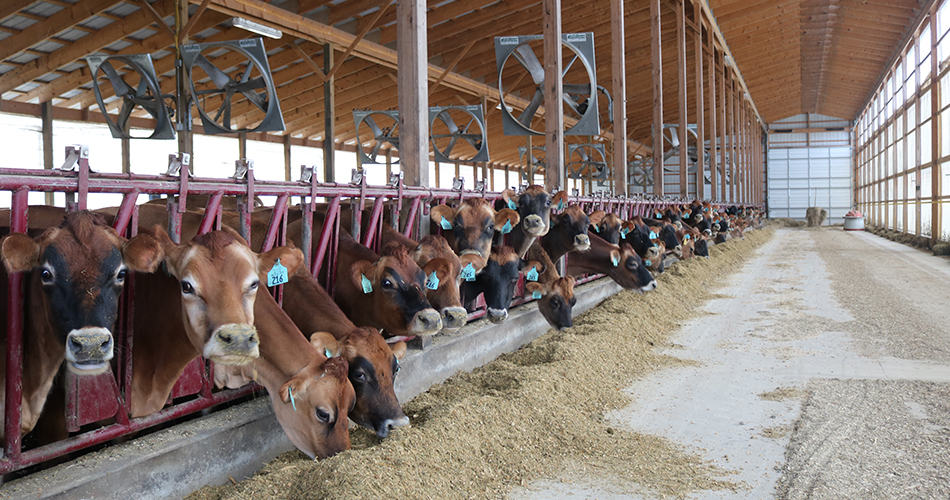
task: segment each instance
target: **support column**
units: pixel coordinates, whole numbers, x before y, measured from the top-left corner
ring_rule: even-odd
[[[730,165],[731,170],[730,183],[730,187],[731,199],[734,203],[738,202],[739,172],[740,165],[738,136],[739,134],[739,95],[737,78],[731,74],[732,112],[732,136],[731,143],[732,161]]]
[[[563,90],[562,79],[561,4],[560,0],[543,0],[544,71],[544,112],[546,137],[545,142],[545,188],[550,192],[562,186],[564,174],[564,160],[563,107],[562,102]]]
[[[705,158],[704,159],[705,148],[704,107],[705,109],[703,81],[703,17],[701,7],[698,1],[693,0],[693,18],[697,31],[694,37],[695,81],[695,95],[697,134],[697,144],[696,189],[696,198],[701,200],[705,199],[704,184]]]
[[[291,136],[288,134],[283,136],[284,170],[285,176],[285,181],[292,181],[291,147]]]
[[[677,61],[678,113],[678,133],[680,145],[679,158],[679,193],[681,198],[686,198],[688,194],[688,177],[687,173],[688,165],[687,101],[686,46],[685,7],[685,0],[679,0],[676,8],[677,46]]]
[[[942,100],[940,95],[941,91],[938,78],[937,42],[938,30],[936,19],[937,2],[933,2],[929,15],[931,54],[930,59],[931,99],[931,189],[931,240],[934,244],[939,241],[942,229],[941,218],[941,204],[937,201],[941,192],[942,170],[940,164],[940,123],[939,114],[940,104]]]
[[[51,101],[46,101],[41,104],[42,135],[43,155],[43,168],[49,170],[53,169],[53,111]],[[52,206],[54,203],[54,193],[48,191],[45,195],[45,204]]]
[[[239,153],[238,155],[239,159],[247,159],[247,136],[246,132],[240,132],[238,135],[238,145]]]
[[[624,18],[624,0],[611,0],[611,61],[613,105],[613,161],[614,195],[626,195],[628,191],[627,157],[626,100],[625,88],[626,84]]]
[[[719,52],[719,56],[720,66],[717,71],[720,84],[719,86],[720,92],[719,96],[720,106],[720,128],[719,126],[720,135],[719,168],[720,166],[719,184],[720,200],[725,201],[728,199],[726,185],[727,161],[726,156],[728,123],[727,114],[726,87],[725,61],[724,52]]]
[[[429,186],[428,149],[428,79],[426,2],[422,0],[400,0],[397,4],[397,48],[399,65],[398,70],[398,92],[400,143],[400,167],[404,173],[407,186]]]
[[[176,122],[177,130],[178,151],[188,153],[191,157],[191,171],[193,174],[197,160],[194,155],[192,123],[188,122],[189,113],[182,112],[177,114]],[[189,43],[188,36],[180,36],[188,22],[190,3],[186,0],[175,0],[175,39],[177,56],[182,57],[180,46]],[[177,95],[180,96],[177,109],[182,110],[187,108],[187,96],[189,91],[187,83],[189,79],[184,68],[179,68],[176,79]]]
[[[652,81],[653,85],[653,108],[652,143],[654,190],[654,194],[660,196],[664,195],[663,156],[664,143],[663,136],[663,91],[662,52],[660,0],[650,0],[651,52]]]
[[[324,176],[325,182],[334,182],[335,176],[335,74],[331,74],[334,64],[334,53],[332,44],[327,43],[323,45],[323,71],[325,75],[329,74],[331,76],[325,80],[323,86],[324,108],[324,137],[323,144]]]
[[[715,202],[718,198],[717,187],[717,159],[718,149],[717,144],[718,140],[717,127],[717,123],[719,118],[717,112],[717,102],[716,79],[717,72],[715,48],[712,44],[711,30],[706,31],[711,35],[707,38],[709,51],[707,69],[709,91],[710,127],[709,135],[710,139],[710,200]]]

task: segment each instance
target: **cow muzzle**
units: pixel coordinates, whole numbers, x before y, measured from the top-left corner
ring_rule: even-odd
[[[376,433],[379,438],[385,438],[389,435],[390,431],[398,427],[409,426],[410,422],[409,417],[404,415],[395,419],[387,419],[382,421],[376,429]]]
[[[203,356],[217,363],[228,365],[243,365],[251,362],[259,357],[259,338],[256,328],[249,324],[232,324],[224,324],[214,330],[204,349]]]
[[[466,324],[468,315],[466,310],[462,307],[451,307],[446,307],[442,309],[442,333],[451,333],[459,329]]]
[[[673,254],[678,258],[682,258],[683,254],[682,247],[681,245],[676,245],[673,251]]]
[[[439,332],[443,326],[441,316],[439,312],[432,308],[426,308],[416,313],[413,317],[409,325],[409,334],[414,335],[432,335]]]
[[[590,249],[590,239],[588,235],[584,234],[577,234],[574,239],[574,251],[586,251]]]
[[[488,319],[493,323],[500,323],[506,320],[508,316],[508,309],[500,309],[488,308],[487,313]]]
[[[655,290],[657,288],[657,284],[656,280],[652,280],[651,282],[639,288],[643,292],[647,292]]]
[[[74,329],[67,334],[66,341],[65,357],[67,361],[67,368],[72,372],[78,375],[96,375],[106,372],[109,368],[109,361],[113,356],[113,338],[111,333],[108,329],[100,327],[86,327],[78,329]]]
[[[533,214],[526,217],[521,223],[526,233],[532,236],[542,236],[546,231],[546,226],[542,218],[535,214]]]

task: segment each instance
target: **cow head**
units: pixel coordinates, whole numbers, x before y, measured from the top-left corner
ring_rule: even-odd
[[[683,257],[681,242],[677,233],[676,226],[668,223],[662,227],[659,233],[659,238],[664,244],[667,250],[678,258],[682,258]]]
[[[373,310],[380,322],[379,326],[390,334],[431,335],[436,333],[443,327],[440,313],[433,309],[426,297],[425,290],[426,275],[412,259],[405,248],[395,242],[385,246],[377,261],[373,262],[362,260],[355,262],[352,267],[350,276],[357,290],[362,290],[366,301],[366,307]]]
[[[614,245],[610,252],[610,265],[606,274],[625,289],[635,289],[644,292],[654,290],[657,284],[643,260],[628,243],[619,246]]]
[[[409,425],[409,419],[403,412],[394,392],[394,379],[399,369],[399,360],[406,355],[406,343],[387,344],[378,331],[366,327],[355,329],[342,339],[341,351],[343,356],[349,363],[348,377],[356,393],[356,403],[349,416],[355,422],[373,431],[381,438],[387,437],[392,428]]]
[[[489,260],[483,269],[475,278],[474,287],[482,292],[486,303],[488,319],[494,323],[499,323],[507,319],[508,312],[522,265],[522,260],[514,249],[508,246],[497,246],[492,248]],[[535,264],[539,269],[541,264]],[[475,293],[465,295],[478,295]],[[461,286],[467,286],[466,282]]]
[[[550,214],[552,206],[561,209],[566,205],[567,195],[566,191],[561,191],[552,196],[540,185],[532,185],[519,195],[509,189],[502,192],[502,198],[508,208],[517,210],[523,231],[529,236],[538,237],[545,235],[550,228]]]
[[[185,330],[191,342],[204,357],[220,364],[237,365],[248,363],[259,356],[259,339],[254,323],[254,305],[258,290],[261,285],[260,278],[274,267],[277,260],[292,274],[304,262],[301,250],[288,247],[277,247],[263,254],[253,252],[239,234],[228,228],[196,236],[188,244],[175,244],[161,226],[154,226],[153,233],[163,247],[167,272],[179,281],[182,309],[185,320]]]
[[[468,254],[465,259],[460,259],[454,252],[443,237],[436,235],[430,235],[423,238],[413,252],[412,259],[422,268],[426,278],[426,295],[431,305],[441,313],[442,321],[442,331],[449,333],[453,332],[464,326],[467,321],[467,312],[461,304],[459,293],[459,276],[463,266],[473,263],[473,268],[480,269],[484,266],[476,255]]]
[[[571,205],[558,214],[552,217],[552,234],[544,240],[546,249],[550,247],[549,240],[557,245],[562,252],[553,252],[558,256],[571,251],[587,251],[590,247],[590,239],[588,233],[590,222],[588,215],[584,213],[578,205]]]
[[[533,292],[537,291],[543,294],[538,303],[539,310],[548,323],[557,329],[572,327],[572,309],[576,302],[574,292],[575,278],[570,276],[555,279],[552,283],[543,284],[535,282],[526,283],[526,290]]]
[[[590,224],[595,233],[607,241],[614,244],[619,244],[621,237],[621,229],[624,222],[614,214],[610,213],[606,213],[602,210],[597,210],[589,215]]]
[[[311,335],[310,343],[313,348],[308,354],[310,362],[289,378],[280,388],[278,396],[284,405],[274,404],[276,414],[291,442],[311,458],[325,458],[350,448],[348,417],[356,399],[354,389],[347,378],[348,366],[347,360],[337,355],[337,342],[330,333],[318,332]],[[335,357],[327,358],[328,353]]]
[[[503,231],[507,224],[509,228],[519,225],[520,217],[517,212],[506,207],[496,212],[486,200],[479,198],[465,200],[457,210],[446,205],[439,205],[431,208],[430,215],[433,224],[448,231],[454,241],[454,249],[459,256],[472,253],[486,259],[490,254],[491,246],[495,231]]]
[[[48,229],[34,239],[24,234],[14,233],[4,238],[0,247],[3,262],[8,272],[31,272],[29,279],[32,300],[37,300],[44,310],[34,321],[47,322],[48,330],[56,336],[56,345],[63,347],[68,370],[79,375],[94,375],[107,371],[113,354],[113,337],[111,332],[117,316],[119,297],[129,271],[153,272],[162,261],[162,249],[154,239],[147,235],[138,236],[128,241],[118,235],[100,215],[82,211],[67,214],[59,227]]]

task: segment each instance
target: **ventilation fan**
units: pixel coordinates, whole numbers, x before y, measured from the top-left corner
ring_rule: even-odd
[[[189,78],[191,98],[197,107],[206,134],[226,134],[240,132],[284,131],[284,124],[264,45],[260,38],[182,45],[182,62]],[[248,105],[236,108],[236,104],[247,101]]]
[[[429,107],[429,128],[435,161],[446,162],[462,159],[469,161],[490,161],[487,146],[487,130],[484,117],[483,107],[479,105]]]
[[[93,90],[100,109],[113,137],[119,138],[175,139],[175,131],[164,99],[174,97],[161,95],[161,89],[149,54],[109,56],[95,55],[85,57],[92,76]],[[133,136],[129,126],[129,119],[136,108],[146,111],[156,122],[149,135]],[[111,85],[113,95],[122,100],[122,105],[115,119],[107,112],[101,89],[106,84]]]
[[[546,167],[545,150],[545,146],[533,146],[531,149],[529,166],[533,167],[535,174],[543,173]],[[528,155],[528,149],[524,146],[518,146],[519,156],[519,163],[524,164]],[[529,178],[529,172],[522,169],[521,177],[523,181],[527,181],[529,184],[533,184],[534,180]]]
[[[584,143],[582,144],[569,144],[568,149],[569,161],[567,166],[568,172],[568,177],[572,179],[584,179],[589,174],[592,180],[606,180],[608,171],[604,144],[594,143]]]
[[[353,110],[353,116],[356,130],[357,152],[364,164],[375,164],[386,163],[384,158],[381,162],[379,157],[384,145],[389,144],[391,149],[399,149],[399,110]],[[367,151],[363,148],[373,142],[372,148]],[[392,164],[398,163],[392,160]]]
[[[506,135],[543,135],[533,124],[538,119],[537,112],[543,102],[544,67],[541,61],[543,36],[539,35],[495,37],[496,68],[498,73],[498,87],[503,120],[503,130]],[[567,60],[562,67],[563,93],[562,98],[565,118],[574,118],[576,123],[564,131],[565,135],[598,135],[600,131],[598,115],[596,75],[594,53],[593,32],[562,34],[563,55]],[[531,101],[517,116],[507,97],[513,92],[517,92],[523,82],[527,82]]]

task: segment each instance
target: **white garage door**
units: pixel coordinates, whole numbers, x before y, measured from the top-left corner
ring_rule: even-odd
[[[769,216],[775,218],[790,218],[804,220],[806,209],[812,205],[827,209],[829,216],[828,223],[835,224],[843,222],[843,217],[852,206],[852,167],[849,125],[847,121],[816,114],[802,114],[782,120],[770,125],[768,157],[768,196]]]

